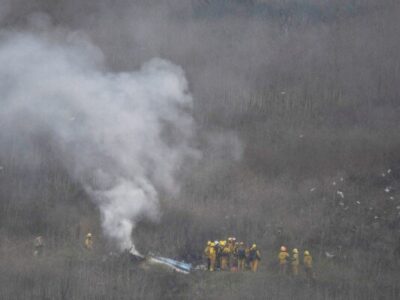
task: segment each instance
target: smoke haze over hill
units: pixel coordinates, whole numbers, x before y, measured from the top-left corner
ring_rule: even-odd
[[[360,299],[399,298],[400,288],[397,282],[400,254],[400,138],[400,26],[398,1],[350,0],[164,0],[92,0],[0,0],[0,259],[5,271],[0,284],[10,288],[0,291],[0,297],[27,298],[128,298],[258,299],[265,295],[278,299]],[[203,262],[202,252],[206,241],[234,235],[248,244],[256,242],[262,253],[259,275],[237,277],[197,274],[187,279],[156,273],[131,271],[128,261],[108,261],[110,251],[129,249],[133,240],[138,252],[155,254],[198,264]],[[276,250],[282,245],[310,250],[314,257],[318,284],[310,288],[302,281],[283,281],[277,274]],[[29,244],[35,235],[43,235],[49,255],[45,262],[32,261]],[[94,233],[94,254],[90,257],[82,248],[83,233]]]
[[[193,120],[188,112],[193,104],[183,72],[180,68],[166,61],[155,59],[145,64],[139,71],[128,73],[107,73],[102,66],[102,52],[87,40],[72,33],[65,33],[65,41],[56,43],[45,35],[26,33],[4,33],[1,38],[0,57],[1,98],[3,130],[7,127],[7,134],[18,136],[23,129],[34,136],[44,132],[59,150],[59,159],[72,176],[80,182],[100,208],[102,216],[102,225],[107,236],[116,240],[121,250],[131,248],[130,235],[138,217],[146,216],[157,220],[158,212],[158,195],[154,185],[175,193],[179,189],[174,177],[174,171],[180,168],[185,159],[194,158],[198,153],[189,145],[193,132]],[[164,133],[166,126],[174,136],[173,140]],[[25,141],[26,151],[29,151],[29,141]]]

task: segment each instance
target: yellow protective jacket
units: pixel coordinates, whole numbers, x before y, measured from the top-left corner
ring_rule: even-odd
[[[289,258],[289,254],[287,252],[283,251],[281,251],[278,256],[279,263],[282,265],[282,264],[286,264]]]
[[[206,246],[205,250],[204,248],[204,255],[208,258],[210,258],[210,249],[213,247],[209,246]]]
[[[217,258],[216,257],[216,249],[213,247],[209,247],[209,253],[208,251],[209,255],[208,258],[213,259]]]
[[[292,265],[299,265],[299,254],[297,253],[293,253],[292,258],[292,262],[291,260]]]
[[[233,243],[230,243],[228,246],[230,253],[233,254],[235,253],[236,247]]]
[[[227,246],[226,246],[222,249],[221,254],[221,256],[229,256],[231,253],[231,251],[229,247]]]
[[[312,268],[312,256],[310,255],[306,256],[304,256],[303,263],[304,261],[304,266],[307,268]]]
[[[238,245],[234,245],[230,248],[231,256],[236,257],[237,257],[238,247]]]
[[[85,247],[90,250],[93,248],[93,239],[91,238],[86,237],[85,242]]]

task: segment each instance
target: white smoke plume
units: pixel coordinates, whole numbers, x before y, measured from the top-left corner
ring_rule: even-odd
[[[52,141],[59,150],[61,159],[72,176],[79,181],[100,209],[104,234],[116,242],[121,250],[135,248],[130,238],[137,219],[146,217],[156,221],[159,215],[157,187],[173,193],[179,189],[174,175],[186,159],[197,158],[198,152],[190,146],[193,133],[193,119],[191,115],[192,98],[187,89],[187,82],[181,68],[167,61],[156,58],[144,64],[140,70],[128,73],[107,72],[101,51],[80,34],[63,32],[63,38],[57,38],[50,34],[3,32],[0,36],[0,118],[10,126],[29,128],[32,132],[43,130],[49,133]]]

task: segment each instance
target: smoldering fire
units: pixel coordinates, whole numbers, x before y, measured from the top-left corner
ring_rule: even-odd
[[[193,132],[193,121],[190,111],[192,97],[187,91],[187,83],[182,69],[168,61],[156,58],[144,64],[140,70],[128,73],[115,73],[105,72],[103,57],[100,50],[87,39],[73,32],[63,32],[63,43],[52,35],[61,34],[47,31],[39,33],[24,33],[6,32],[1,35],[0,58],[0,91],[3,96],[0,101],[2,108],[0,115],[4,125],[16,131],[46,132],[59,150],[59,158],[72,176],[79,180],[102,213],[102,225],[105,235],[114,240],[121,250],[130,248],[136,253],[131,237],[132,230],[138,217],[147,217],[156,221],[159,215],[157,186],[172,192],[179,190],[174,175],[185,159],[195,159],[199,153],[189,145]],[[165,126],[171,129],[176,137],[171,144],[164,131]]]

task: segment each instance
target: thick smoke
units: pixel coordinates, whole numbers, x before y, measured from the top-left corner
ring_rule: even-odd
[[[31,132],[46,132],[56,148],[63,163],[73,177],[81,183],[101,211],[103,228],[106,235],[117,243],[121,250],[134,247],[131,238],[132,230],[139,218],[146,217],[156,221],[159,215],[157,190],[161,189],[173,193],[177,192],[178,186],[174,178],[176,172],[186,159],[194,159],[198,152],[190,146],[193,130],[193,120],[191,115],[192,97],[188,92],[186,79],[181,68],[167,61],[156,58],[144,64],[139,71],[124,73],[106,73],[102,52],[79,33],[52,33],[3,33],[0,37],[0,101],[1,109],[0,116],[8,128],[22,128]]]

